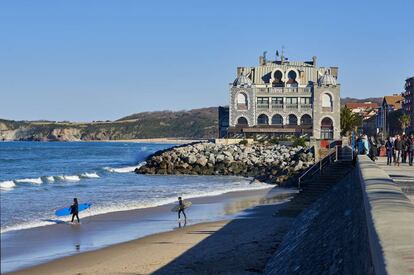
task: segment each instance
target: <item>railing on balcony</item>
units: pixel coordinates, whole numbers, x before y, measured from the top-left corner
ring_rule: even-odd
[[[258,108],[256,109],[269,109],[269,104],[263,103],[257,103],[256,107]]]
[[[272,109],[282,110],[283,108],[283,104],[272,104]]]
[[[302,104],[300,105],[302,110],[308,110],[312,109],[312,104]]]
[[[289,104],[286,104],[286,109],[298,109],[298,104],[291,103],[287,103]]]
[[[311,88],[309,87],[274,87],[270,88],[267,88],[268,92],[271,93],[309,93],[311,92]],[[259,89],[260,92],[265,92],[266,89]]]
[[[245,104],[237,104],[237,110],[247,110],[248,108],[249,107]]]

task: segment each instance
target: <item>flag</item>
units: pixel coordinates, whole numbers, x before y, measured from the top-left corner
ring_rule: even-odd
[[[276,56],[279,56],[279,53],[277,49],[276,54]]]

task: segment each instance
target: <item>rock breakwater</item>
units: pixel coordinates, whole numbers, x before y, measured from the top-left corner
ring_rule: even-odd
[[[225,145],[210,143],[199,143],[177,147],[155,153],[148,158],[146,164],[135,170],[136,173],[144,174],[201,175],[230,175],[251,177],[264,182],[276,184],[284,183],[310,166],[314,163],[313,154],[306,149],[300,146],[296,147],[289,147],[282,145],[264,144],[242,145]]]

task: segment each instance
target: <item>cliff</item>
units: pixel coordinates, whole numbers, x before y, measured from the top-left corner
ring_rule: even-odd
[[[16,121],[0,119],[0,140],[48,141],[72,141],[115,140],[132,139],[151,138],[175,138],[204,139],[217,137],[218,133],[218,111],[216,107],[196,109],[186,111],[179,111],[175,112],[171,111],[147,112],[134,114],[115,121],[103,121],[87,123],[43,121]]]

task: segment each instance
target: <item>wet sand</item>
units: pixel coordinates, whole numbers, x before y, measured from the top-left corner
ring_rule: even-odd
[[[217,196],[192,199],[194,204],[188,211],[189,218],[186,225],[177,221],[176,213],[170,213],[171,205],[104,214],[90,217],[83,219],[81,225],[71,225],[65,223],[6,233],[2,234],[2,272],[20,269],[16,274],[102,274],[125,273],[143,274],[153,272],[180,256],[187,253],[201,244],[204,240],[212,235],[217,236],[223,235],[212,233],[225,232],[225,228],[234,227],[234,223],[240,223],[234,234],[238,237],[248,234],[239,241],[244,242],[252,238],[260,238],[266,236],[266,232],[255,232],[260,228],[255,225],[255,216],[265,215],[266,219],[260,218],[261,222],[267,223],[275,207],[274,204],[285,200],[292,195],[290,190],[275,188],[252,191],[233,192]],[[225,238],[219,241],[221,248],[231,248],[234,243],[224,244],[232,239]],[[266,230],[271,226],[261,226],[259,231]],[[257,205],[263,205],[259,207],[251,208]],[[241,213],[244,209],[251,209]],[[44,263],[37,266],[33,266],[40,263]],[[30,268],[20,270],[25,267]]]

